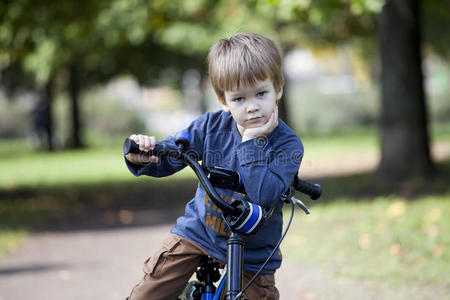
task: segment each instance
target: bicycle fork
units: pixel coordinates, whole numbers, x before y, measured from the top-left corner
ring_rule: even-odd
[[[243,285],[243,258],[244,240],[240,234],[233,232],[227,241],[227,291],[225,297],[226,300],[234,300],[239,293],[242,289]]]

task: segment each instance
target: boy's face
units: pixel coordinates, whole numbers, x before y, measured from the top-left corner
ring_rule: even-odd
[[[275,90],[273,83],[271,79],[267,79],[264,81],[259,81],[253,86],[240,86],[238,90],[226,91],[224,93],[225,103],[222,108],[227,112],[231,112],[233,118],[236,122],[240,133],[242,134],[246,129],[260,127],[267,123],[278,101],[282,95],[282,87],[278,93]]]

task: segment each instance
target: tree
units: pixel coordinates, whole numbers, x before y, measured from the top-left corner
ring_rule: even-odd
[[[61,69],[89,44],[90,39],[83,39],[86,35],[92,21],[92,14],[98,11],[103,6],[103,1],[95,1],[65,2],[59,3],[44,0],[39,2],[31,1],[20,1],[1,3],[0,10],[1,19],[0,24],[0,31],[8,34],[0,34],[0,44],[3,50],[0,56],[0,70],[4,70],[13,65],[20,66],[23,73],[27,72],[33,74],[35,81],[34,89],[45,89],[45,96],[39,102],[45,109],[47,117],[47,124],[52,124],[51,119],[53,84],[55,77]],[[49,148],[54,148],[51,144],[52,126],[48,126]],[[75,137],[75,146],[81,146],[79,139]]]
[[[187,55],[164,47],[154,39],[154,34],[170,17],[169,11],[160,3],[148,3],[144,0],[129,0],[99,1],[85,0],[77,2],[57,2],[45,0],[37,2],[26,0],[0,5],[0,31],[8,34],[0,34],[0,44],[5,51],[0,53],[0,69],[7,76],[9,66],[19,66],[22,73],[28,72],[34,75],[36,84],[32,89],[37,89],[41,86],[51,87],[55,77],[63,71],[69,78],[67,86],[71,107],[71,131],[69,145],[76,148],[83,146],[81,134],[82,130],[82,121],[79,106],[79,100],[82,90],[92,85],[107,81],[116,76],[125,73],[131,73],[142,83],[151,83],[153,78],[158,77],[158,72],[169,67],[180,70],[203,64],[192,54]],[[46,109],[51,112],[51,97],[45,97],[46,103],[41,101]],[[48,95],[54,95],[50,90]]]
[[[415,174],[428,174],[432,171],[433,165],[430,157],[427,110],[425,99],[423,84],[421,45],[420,9],[418,0],[387,0],[379,16],[378,29],[382,69],[381,80],[382,98],[382,109],[380,121],[381,141],[381,161],[378,172],[386,179],[402,179]]]

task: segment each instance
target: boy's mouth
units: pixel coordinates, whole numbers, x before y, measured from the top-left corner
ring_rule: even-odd
[[[261,117],[250,117],[252,118],[248,118],[247,121],[248,122],[257,122],[261,120],[263,118]]]

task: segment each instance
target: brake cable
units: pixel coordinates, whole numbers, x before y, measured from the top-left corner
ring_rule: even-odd
[[[289,221],[283,234],[275,247],[269,256],[258,271],[247,284],[236,296],[233,300],[238,300],[248,288],[256,279],[260,274],[273,256],[279,247],[281,243],[286,235],[290,227],[291,223],[293,219],[294,211],[295,205],[294,207],[294,202],[290,201],[291,205],[291,215]]]

